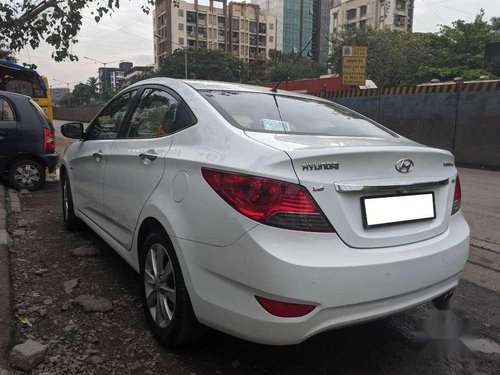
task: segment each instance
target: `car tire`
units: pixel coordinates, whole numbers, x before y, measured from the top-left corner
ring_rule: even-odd
[[[432,303],[436,309],[441,310],[449,310],[450,308],[450,302],[451,298],[453,295],[453,290],[451,290],[440,296],[431,301],[433,302]]]
[[[21,160],[11,165],[8,175],[10,187],[17,190],[25,189],[33,191],[41,188],[45,182],[46,176],[46,169],[44,165],[32,159],[24,159],[26,160]]]
[[[65,171],[61,171],[60,177],[61,183],[62,203],[63,219],[65,226],[69,231],[81,230],[84,226],[84,222],[75,215],[71,191],[71,187],[69,179]]]
[[[179,262],[165,232],[157,229],[147,236],[141,247],[140,258],[140,277],[142,302],[147,322],[156,340],[167,347],[177,347],[186,345],[200,339],[205,330],[195,317],[191,302],[184,281]],[[161,262],[161,266],[154,275],[152,261],[154,257],[156,265]]]

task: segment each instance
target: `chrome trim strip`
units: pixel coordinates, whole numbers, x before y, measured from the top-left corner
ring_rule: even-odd
[[[387,185],[362,185],[354,183],[334,183],[335,189],[338,193],[358,192],[388,191],[406,191],[429,188],[435,187],[444,186],[449,184],[449,178],[442,180],[409,184]]]

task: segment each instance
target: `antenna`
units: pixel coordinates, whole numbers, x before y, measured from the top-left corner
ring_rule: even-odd
[[[285,75],[282,76],[278,82],[271,91],[275,93],[276,93],[279,86],[288,75],[295,64],[299,58],[300,58],[311,43],[319,30],[319,28],[314,31],[312,36],[308,43],[306,45],[294,60],[287,71]]]

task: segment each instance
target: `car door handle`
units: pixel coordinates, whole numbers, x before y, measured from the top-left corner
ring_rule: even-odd
[[[158,156],[154,151],[155,150],[150,150],[144,153],[142,153],[138,156],[144,161],[146,159],[152,161],[156,160]]]
[[[100,161],[104,155],[103,156],[102,150],[99,150],[99,151],[93,154],[93,156],[96,162],[100,162]]]

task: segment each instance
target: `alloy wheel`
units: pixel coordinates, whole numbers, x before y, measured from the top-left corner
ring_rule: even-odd
[[[40,172],[37,168],[30,164],[23,164],[16,169],[14,176],[15,181],[22,187],[26,188],[30,188],[36,185],[40,179]]]
[[[163,245],[156,243],[149,248],[144,267],[144,285],[148,308],[152,318],[159,327],[164,328],[168,326],[172,320],[175,312],[176,300],[176,291],[173,265],[166,249]]]

